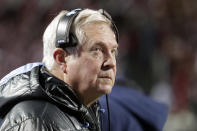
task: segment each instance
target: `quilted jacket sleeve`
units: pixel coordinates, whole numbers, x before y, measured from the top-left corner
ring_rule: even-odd
[[[59,130],[56,125],[53,121],[55,119],[50,119],[44,115],[47,109],[46,109],[48,104],[44,103],[46,102],[42,102],[24,101],[26,102],[22,102],[13,107],[8,114],[4,117],[0,126],[0,131],[59,131]],[[50,115],[46,115],[48,116],[52,116],[52,114]]]
[[[54,105],[45,101],[40,101],[42,100],[37,101],[35,100],[31,100],[29,101],[24,101],[19,103],[13,107],[3,119],[2,121],[2,125],[0,125],[0,131],[65,131],[86,130],[81,127],[80,128],[80,124],[70,116],[66,115]]]
[[[0,130],[3,131],[58,131],[58,130],[54,128],[57,126],[47,123],[47,124],[43,121],[38,118],[30,118],[28,119],[27,119],[19,123],[16,123],[12,125],[10,122],[5,121],[3,122],[1,127]]]

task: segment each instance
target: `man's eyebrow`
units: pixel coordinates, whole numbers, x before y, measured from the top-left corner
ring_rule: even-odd
[[[92,46],[98,46],[104,48],[102,47],[106,47],[106,46],[103,42],[94,42],[96,43]]]
[[[100,41],[96,41],[98,42],[95,42],[94,46],[98,46],[105,47],[106,45],[106,44]],[[117,48],[118,50],[119,45],[117,44],[112,46],[114,47],[112,48]]]

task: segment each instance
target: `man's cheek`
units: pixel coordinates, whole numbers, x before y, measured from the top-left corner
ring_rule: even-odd
[[[86,61],[86,67],[90,72],[91,73],[99,72],[101,64],[101,62],[94,60],[88,60],[90,61]]]

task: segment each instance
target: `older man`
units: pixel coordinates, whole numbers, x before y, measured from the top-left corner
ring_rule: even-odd
[[[37,63],[28,64],[15,70],[3,78],[0,82],[0,116],[3,120],[0,129],[2,131],[72,131],[76,130],[93,131],[100,131],[99,106],[97,99],[103,95],[110,93],[114,84],[116,73],[116,58],[118,35],[116,27],[108,14],[102,10],[97,11],[88,9],[76,9],[69,12],[65,11],[60,12],[48,26],[43,36],[43,61],[44,65]]]

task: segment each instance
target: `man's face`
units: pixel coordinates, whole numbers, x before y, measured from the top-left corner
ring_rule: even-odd
[[[103,23],[91,23],[89,24],[84,26],[83,28],[85,32],[86,38],[85,42],[79,49],[79,54],[76,56],[71,56],[67,64],[68,83],[78,94],[82,96],[89,97],[88,99],[94,99],[94,97],[99,97],[104,94],[110,93],[115,81],[116,71],[116,56],[118,44],[117,45],[116,39],[114,33],[109,26]]]

